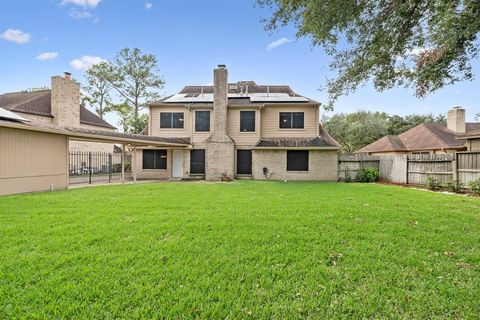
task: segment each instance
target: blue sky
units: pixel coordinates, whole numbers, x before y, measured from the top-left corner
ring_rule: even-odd
[[[0,92],[19,91],[28,88],[49,85],[51,75],[71,71],[76,79],[83,81],[83,68],[100,58],[110,59],[123,47],[137,47],[158,57],[160,71],[167,82],[163,94],[171,94],[190,84],[207,84],[212,82],[212,69],[219,64],[226,64],[229,70],[230,81],[249,80],[267,84],[288,84],[297,92],[322,102],[326,101],[326,94],[318,90],[330,73],[328,67],[329,57],[319,48],[312,48],[308,39],[295,40],[295,30],[289,26],[272,34],[266,31],[260,19],[268,17],[269,12],[255,5],[253,0],[228,0],[182,1],[148,0],[1,0],[0,6]],[[410,89],[395,89],[379,94],[369,85],[348,96],[339,99],[334,112],[349,112],[361,109],[387,112],[393,114],[426,113],[445,113],[451,106],[460,105],[466,107],[468,120],[473,120],[475,113],[480,112],[479,88],[480,60],[472,62],[477,80],[448,87],[422,100],[417,100]],[[116,124],[115,116],[109,116],[108,120]]]

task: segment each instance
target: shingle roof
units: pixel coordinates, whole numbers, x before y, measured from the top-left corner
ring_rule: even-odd
[[[284,138],[266,139],[262,139],[257,143],[255,147],[260,148],[336,148],[340,149],[341,145],[336,141],[320,126],[320,132],[319,136],[310,139],[306,138]]]
[[[423,123],[413,128],[412,128],[397,136],[386,136],[356,151],[356,153],[388,152],[397,151],[433,150],[444,149],[462,149],[465,147],[465,143],[457,138],[461,135],[447,128],[446,124],[430,123]],[[466,127],[467,133],[477,128],[480,128],[480,123],[466,123]]]
[[[190,143],[189,138],[167,138],[151,136],[145,136],[134,134],[123,133],[114,131],[93,129],[88,129],[76,127],[61,127],[44,121],[33,119],[28,122],[22,122],[6,119],[8,120],[0,119],[0,127],[8,127],[18,129],[48,132],[68,136],[71,138],[78,138],[85,139],[88,141],[93,141],[111,143],[124,143],[141,145],[174,146],[188,147]]]
[[[50,117],[52,117],[51,112],[51,90],[41,90],[43,91],[27,92],[17,92],[1,94],[0,97],[0,107],[11,111],[20,112]]]
[[[1,94],[0,97],[0,107],[11,111],[36,115],[48,117],[52,117],[51,110],[51,90],[41,90],[43,91],[25,92],[17,92]],[[80,106],[80,122],[86,124],[113,129],[117,129],[116,128],[87,109]]]
[[[77,133],[81,133],[92,134],[100,136],[121,138],[132,139],[148,140],[149,141],[170,143],[177,144],[190,145],[190,138],[169,138],[152,136],[148,136],[137,134],[121,133],[121,132],[101,130],[81,128],[75,127],[67,127],[66,130]]]
[[[109,128],[116,128],[89,110],[82,106],[80,106],[80,122],[82,123],[91,125],[95,126],[99,126]]]

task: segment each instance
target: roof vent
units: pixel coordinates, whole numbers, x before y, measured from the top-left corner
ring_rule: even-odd
[[[73,75],[69,72],[64,72],[64,78],[67,80],[71,80],[71,75]]]
[[[225,69],[226,67],[226,65],[224,64],[220,64],[219,63],[218,68]]]

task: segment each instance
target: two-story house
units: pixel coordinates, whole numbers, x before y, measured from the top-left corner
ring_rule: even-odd
[[[136,170],[138,177],[146,179],[199,177],[208,180],[218,180],[222,177],[285,180],[337,180],[338,156],[340,146],[319,124],[320,103],[297,94],[287,85],[258,85],[252,81],[228,82],[228,71],[224,65],[220,65],[214,71],[214,86],[186,86],[179,93],[151,104],[149,112],[149,126],[146,134],[160,137],[181,138],[190,143],[190,149],[160,149],[148,148],[137,150],[137,165]]]

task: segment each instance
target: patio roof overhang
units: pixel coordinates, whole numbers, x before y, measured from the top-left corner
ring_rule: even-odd
[[[0,120],[0,127],[48,133],[57,134],[66,136],[71,140],[78,140],[104,143],[125,144],[138,146],[165,147],[170,147],[189,148],[190,144],[189,139],[165,138],[123,133],[112,131],[90,129],[78,128],[65,128],[47,124],[48,123],[30,122],[28,123],[12,121]]]

